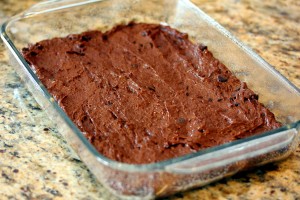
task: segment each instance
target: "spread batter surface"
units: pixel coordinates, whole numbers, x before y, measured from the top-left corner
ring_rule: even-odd
[[[206,148],[214,146],[276,128],[282,126],[275,119],[273,114],[258,101],[258,95],[248,89],[247,85],[239,80],[221,63],[213,56],[206,46],[195,44],[188,40],[188,35],[166,26],[155,24],[131,23],[127,25],[120,25],[105,33],[98,31],[90,31],[79,34],[70,35],[64,38],[56,38],[42,41],[23,49],[22,54],[35,71],[41,81],[67,114],[99,152],[107,157],[121,162],[137,164],[156,162],[180,156]]]

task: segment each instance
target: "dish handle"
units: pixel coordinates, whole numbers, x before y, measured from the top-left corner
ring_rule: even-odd
[[[45,0],[36,4],[35,4],[28,9],[21,13],[22,18],[23,17],[26,17],[41,13],[51,12],[57,10],[68,8],[85,4],[90,3],[101,1],[102,0]]]
[[[280,132],[261,137],[243,142],[235,145],[231,145],[218,150],[211,152],[206,153],[200,156],[195,157],[176,163],[167,166],[166,169],[169,172],[179,174],[207,173],[211,173],[213,171],[218,171],[222,170],[222,174],[231,174],[242,169],[248,162],[252,162],[249,166],[261,165],[269,162],[277,160],[287,157],[298,145],[299,136],[298,132],[300,132],[300,123],[295,123],[293,127],[288,127],[284,130]],[[233,169],[233,166],[238,166]],[[275,156],[271,155],[278,154]]]

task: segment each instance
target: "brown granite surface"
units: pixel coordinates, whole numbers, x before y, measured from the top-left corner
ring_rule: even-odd
[[[1,41],[0,43],[0,148],[0,199],[116,199],[105,189],[95,179],[85,166],[76,156],[48,119],[46,113],[42,111],[21,83],[15,73],[7,63],[8,58]],[[192,1],[218,21],[241,40],[252,48],[279,71],[298,87],[300,87],[300,2],[292,0],[272,0],[268,1],[250,0],[241,1],[237,0],[218,0],[214,1],[194,0]],[[284,161],[258,168],[248,172],[244,172],[202,188],[175,195],[168,199],[296,199],[300,199],[300,148],[294,154]],[[23,1],[11,0],[2,0],[0,4],[0,23],[4,21],[7,17],[15,14],[33,4],[36,0]]]

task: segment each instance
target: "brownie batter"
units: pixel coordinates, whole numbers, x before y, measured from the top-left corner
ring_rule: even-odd
[[[166,26],[155,24],[131,23],[127,25],[120,25],[105,33],[98,31],[90,31],[61,38],[56,38],[42,41],[23,49],[22,53],[42,82],[63,109],[97,150],[107,157],[121,162],[138,164],[156,162],[180,156],[242,138],[279,127],[281,124],[275,120],[274,115],[258,101],[258,95],[251,91],[244,82],[239,80],[221,63],[213,56],[206,46],[195,44],[188,40],[188,35]]]

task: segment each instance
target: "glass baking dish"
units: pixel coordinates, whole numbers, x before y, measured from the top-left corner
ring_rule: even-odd
[[[1,26],[1,36],[8,50],[12,64],[37,101],[46,111],[70,144],[90,170],[104,186],[117,195],[129,199],[149,199],[169,195],[176,192],[204,185],[235,173],[241,170],[285,158],[298,146],[300,127],[300,113],[298,109],[300,105],[300,94],[299,90],[250,49],[235,38],[226,30],[188,0],[53,0],[39,3],[22,13],[13,17]],[[71,34],[97,29],[104,31],[110,29],[116,24],[127,23],[134,20],[138,22],[159,23],[167,24],[174,28],[187,33],[194,42],[207,45],[210,51],[222,62],[241,80],[246,82],[248,86],[260,96],[260,101],[275,114],[277,118],[284,126],[278,129],[204,150],[181,157],[151,164],[134,165],[122,163],[109,159],[98,153],[58,105],[47,91],[20,53],[22,48],[41,40],[56,37],[63,37]]]

